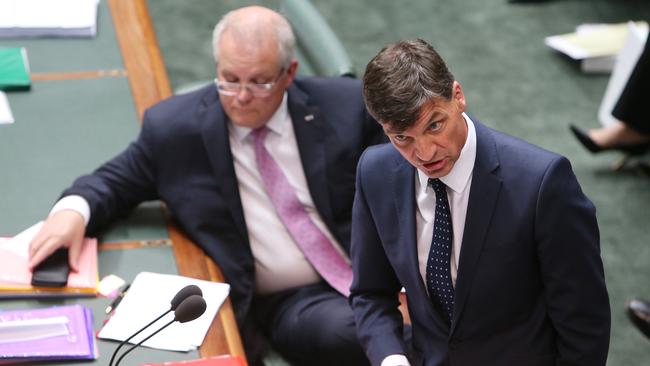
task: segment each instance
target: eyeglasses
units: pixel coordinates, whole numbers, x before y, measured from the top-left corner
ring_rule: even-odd
[[[285,71],[283,67],[274,81],[267,83],[244,83],[223,81],[216,78],[214,80],[218,93],[219,93],[225,96],[235,96],[239,94],[242,88],[244,88],[254,96],[259,97],[269,96],[272,90]]]

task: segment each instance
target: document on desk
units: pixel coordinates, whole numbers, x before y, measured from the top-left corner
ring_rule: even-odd
[[[22,47],[0,47],[0,90],[7,91],[15,91],[29,90],[31,86],[29,62],[26,48]]]
[[[153,320],[170,309],[170,302],[179,290],[188,285],[196,285],[201,289],[207,305],[205,313],[195,320],[185,323],[175,322],[142,344],[152,348],[186,352],[197,348],[201,345],[212,322],[219,309],[229,294],[230,286],[224,283],[206,281],[175,275],[141,272],[134,279],[129,289],[112,316],[98,334],[99,338],[123,341]],[[160,328],[174,319],[174,314],[171,312],[132,340],[131,343],[136,344]]]
[[[0,38],[35,37],[94,37],[96,32],[97,7],[100,0],[0,0]]]

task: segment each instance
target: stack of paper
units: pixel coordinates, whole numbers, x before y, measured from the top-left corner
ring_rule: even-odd
[[[25,37],[93,37],[96,33],[97,6],[100,0],[0,0],[0,38]]]
[[[547,37],[545,39],[546,45],[567,55],[573,59],[582,61],[582,70],[586,72],[611,72],[616,61],[617,56],[623,47],[629,28],[628,23],[620,23],[618,24],[584,24],[577,27],[576,32]],[[647,23],[643,22],[635,22],[636,26],[647,27]]]
[[[198,348],[201,344],[218,310],[229,294],[230,285],[223,283],[204,281],[176,275],[169,275],[146,272],[141,272],[136,276],[128,291],[113,315],[99,333],[98,338],[122,341],[128,338],[142,327],[170,309],[170,302],[177,292],[187,285],[196,285],[201,289],[207,305],[205,313],[195,320],[185,323],[176,322],[147,341],[142,345],[153,348],[180,351],[189,351]],[[172,311],[130,342],[136,344],[175,318]]]
[[[28,268],[29,252],[29,245],[32,239],[42,226],[44,222],[40,222],[12,238],[0,238],[0,279],[0,298],[7,297],[46,297],[93,296],[97,293],[98,279],[97,240],[93,238],[85,238],[80,255],[79,272],[70,272],[66,288],[53,288],[35,287],[31,285],[31,273]]]
[[[30,362],[52,360],[70,360],[93,359],[97,358],[97,349],[94,341],[92,312],[87,308],[79,305],[57,307],[31,310],[3,311],[0,317],[0,364]]]
[[[0,47],[0,90],[8,91],[13,90],[27,90],[30,88],[31,84],[29,72],[29,66],[26,49],[19,47]]]
[[[639,58],[645,47],[648,37],[648,26],[640,26],[634,23],[630,22],[628,26],[628,30],[624,45],[618,56],[615,64],[600,106],[598,116],[600,121],[605,127],[614,124],[617,120],[612,114],[613,109],[618,101]]]

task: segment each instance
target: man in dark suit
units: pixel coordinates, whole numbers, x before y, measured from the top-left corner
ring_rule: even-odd
[[[70,262],[75,268],[82,236],[86,233],[92,235],[117,217],[124,215],[143,201],[162,199],[184,231],[219,265],[231,287],[231,296],[250,364],[258,364],[261,352],[255,330],[260,328],[279,352],[295,365],[362,365],[368,362],[356,336],[353,316],[347,300],[352,273],[348,258],[352,204],[357,160],[367,146],[385,140],[380,127],[368,114],[363,103],[360,82],[348,79],[307,78],[294,80],[298,64],[294,57],[294,37],[288,22],[277,13],[262,7],[247,7],[228,13],[215,28],[213,42],[217,73],[214,85],[166,100],[146,111],[140,136],[123,152],[89,175],[81,177],[63,194],[64,198],[56,204],[43,228],[31,244],[31,266],[35,265],[60,246],[70,246]],[[321,259],[326,255],[333,260],[323,264]],[[327,265],[338,265],[334,274]]]
[[[605,365],[610,335],[610,311],[599,247],[599,234],[593,204],[585,197],[566,158],[491,129],[465,114],[466,102],[463,91],[433,47],[421,40],[401,41],[385,48],[368,63],[364,78],[364,97],[369,111],[382,125],[392,144],[368,148],[358,163],[356,196],[354,204],[351,253],[354,275],[350,298],[361,341],[373,365],[494,365]],[[396,294],[404,286],[412,325],[414,354],[409,356],[401,337],[402,320]]]

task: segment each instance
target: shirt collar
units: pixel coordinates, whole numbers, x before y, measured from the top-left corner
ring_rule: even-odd
[[[462,193],[467,186],[474,167],[476,156],[476,134],[473,122],[466,113],[462,113],[468,128],[467,138],[458,159],[449,173],[445,176],[440,178],[441,181],[456,193]],[[428,176],[418,169],[417,170],[420,190],[426,190],[428,186]]]
[[[278,108],[267,122],[265,126],[270,130],[282,136],[286,132],[287,126],[287,121],[291,121],[288,117],[288,111],[287,94],[285,91],[283,99]],[[233,132],[238,142],[242,142],[251,133],[252,129],[247,127],[239,126],[231,122],[229,122],[231,133]]]

